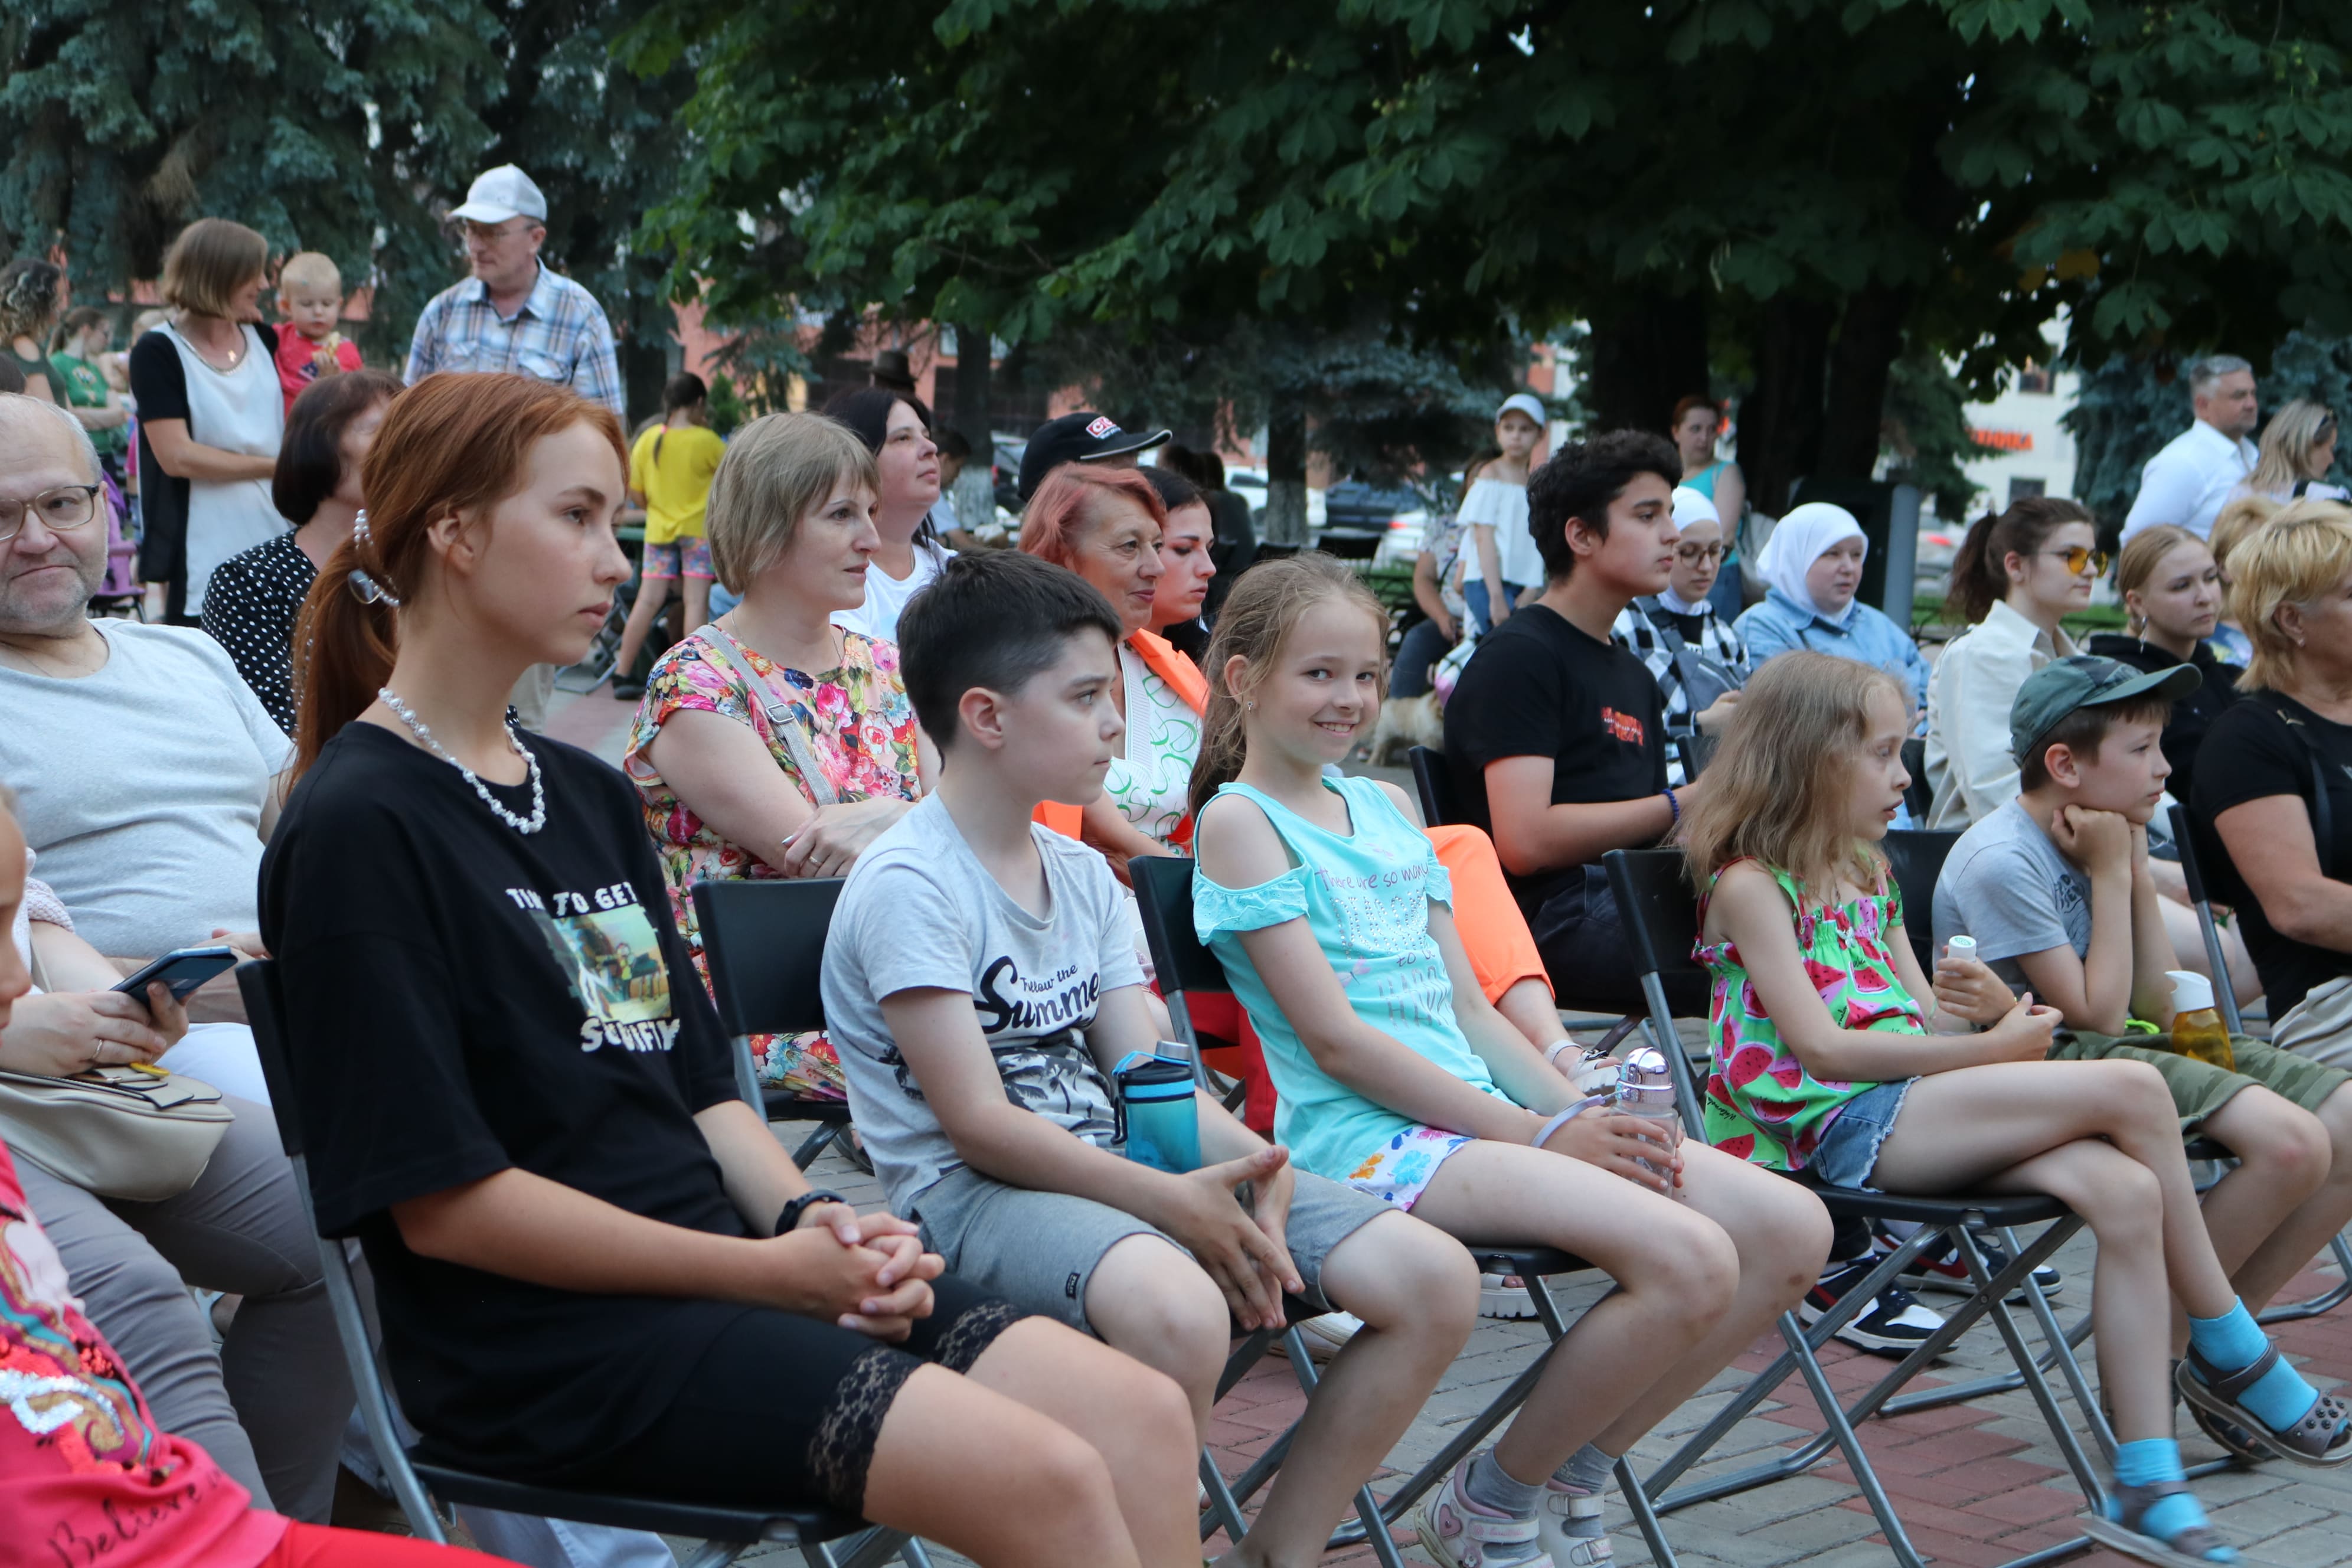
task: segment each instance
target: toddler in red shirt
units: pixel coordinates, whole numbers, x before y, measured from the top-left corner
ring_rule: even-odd
[[[339,270],[327,256],[314,252],[298,252],[281,267],[277,306],[285,323],[278,328],[276,364],[288,410],[299,395],[319,377],[359,369],[362,362],[358,347],[340,332],[338,325],[343,297]]]

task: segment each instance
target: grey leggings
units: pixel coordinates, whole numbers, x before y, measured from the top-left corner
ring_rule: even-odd
[[[314,1525],[329,1522],[341,1432],[353,1401],[310,1231],[268,1110],[232,1097],[236,1119],[196,1184],[178,1197],[152,1204],[100,1199],[21,1160],[17,1167],[31,1207],[57,1248],[90,1320],[114,1347],[162,1428],[197,1443],[262,1506]],[[216,1352],[204,1316],[187,1292],[190,1285],[244,1296],[223,1347]]]

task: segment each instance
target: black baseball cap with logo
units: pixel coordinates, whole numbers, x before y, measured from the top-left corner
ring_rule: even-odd
[[[1149,434],[1127,431],[1108,416],[1092,411],[1076,411],[1047,421],[1029,438],[1022,461],[1018,485],[1019,498],[1025,505],[1047,475],[1064,464],[1098,462],[1154,448],[1172,439],[1172,430],[1163,428]]]

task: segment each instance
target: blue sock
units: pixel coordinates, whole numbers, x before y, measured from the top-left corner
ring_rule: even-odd
[[[2223,1317],[2210,1319],[2189,1318],[2190,1343],[2200,1356],[2223,1373],[2234,1372],[2252,1365],[2269,1345],[2270,1340],[2240,1301]],[[2302,1419],[2317,1401],[2318,1394],[2282,1355],[2270,1372],[2241,1394],[2238,1402],[2273,1430],[2284,1430]]]
[[[1516,1520],[1527,1520],[1534,1515],[1543,1482],[1523,1483],[1501,1468],[1491,1449],[1478,1455],[1473,1461],[1465,1480],[1465,1489],[1471,1501]]]
[[[2119,1484],[2137,1487],[2185,1479],[2177,1442],[2169,1438],[2152,1438],[2118,1444],[2114,1470]],[[2151,1505],[2137,1522],[2138,1531],[2168,1544],[2184,1531],[2210,1523],[2200,1505],[2193,1496],[2184,1492],[2163,1497]],[[2206,1559],[2221,1564],[2234,1562],[2237,1554],[2223,1547],[2219,1553]],[[2111,1499],[2111,1514],[2116,1510]]]

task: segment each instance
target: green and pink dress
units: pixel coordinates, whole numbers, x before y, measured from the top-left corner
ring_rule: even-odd
[[[1708,1142],[1726,1152],[1780,1172],[1804,1170],[1843,1107],[1876,1085],[1815,1079],[1784,1043],[1752,984],[1734,943],[1707,944],[1702,939],[1692,954],[1712,975],[1708,1026],[1711,1063],[1703,1108]],[[1883,875],[1878,889],[1840,906],[1808,901],[1801,883],[1783,870],[1764,867],[1796,910],[1796,936],[1807,973],[1839,1028],[1925,1035],[1924,1011],[1895,973],[1892,945],[1903,919],[1900,893]]]

